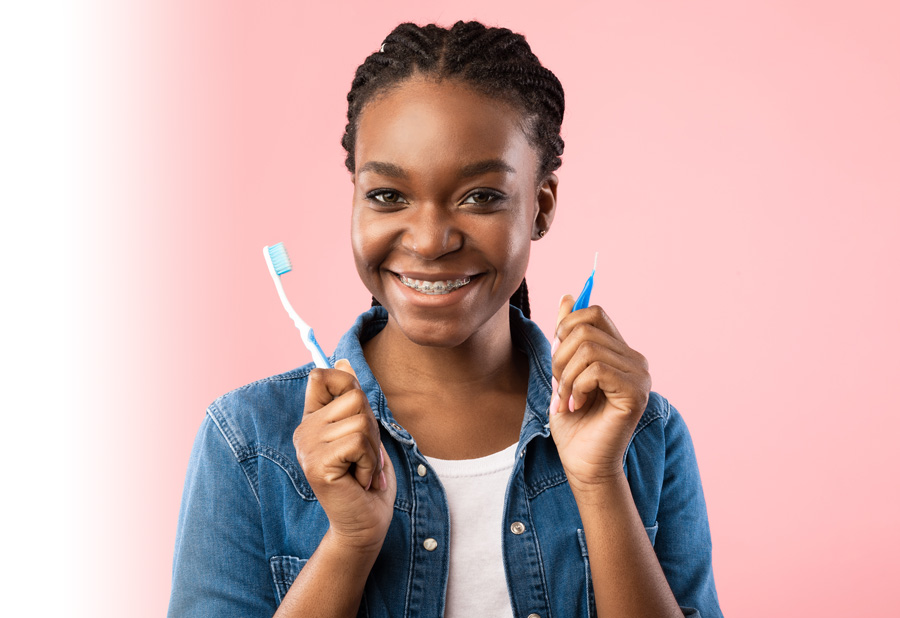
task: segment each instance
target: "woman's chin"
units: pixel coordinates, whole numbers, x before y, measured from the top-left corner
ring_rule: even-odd
[[[459,322],[454,324],[431,321],[422,323],[414,320],[406,320],[402,321],[394,320],[398,330],[406,340],[417,346],[449,349],[462,345],[471,337],[472,333],[460,328]]]
[[[478,276],[465,286],[443,294],[425,293],[412,289],[393,277],[379,295],[390,317],[389,327],[411,343],[420,346],[439,348],[453,348],[481,338],[478,333],[489,334],[488,339],[495,339],[494,328],[508,329],[508,302],[502,292],[498,294],[492,290],[491,282],[487,277]]]
[[[508,334],[509,325],[508,321],[509,311],[505,303],[502,308],[491,315],[486,315],[479,319],[475,312],[467,311],[451,316],[436,316],[430,312],[417,312],[404,311],[398,314],[394,313],[388,308],[390,319],[389,324],[394,335],[398,335],[413,345],[425,347],[447,349],[457,348],[475,342],[495,341],[498,334],[497,328]]]

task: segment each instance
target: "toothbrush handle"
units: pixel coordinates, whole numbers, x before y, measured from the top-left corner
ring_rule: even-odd
[[[315,364],[319,368],[333,368],[326,355],[317,341],[311,328],[308,331],[309,341],[304,341],[308,349],[312,354]]]

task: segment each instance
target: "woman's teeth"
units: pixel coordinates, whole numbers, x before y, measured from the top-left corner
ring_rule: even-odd
[[[403,284],[424,294],[435,295],[447,294],[471,282],[471,277],[465,277],[460,279],[435,281],[425,281],[412,279],[400,274],[399,279]]]

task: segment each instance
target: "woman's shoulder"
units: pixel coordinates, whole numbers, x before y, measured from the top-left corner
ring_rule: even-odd
[[[295,369],[257,380],[235,389],[215,399],[207,408],[207,416],[218,427],[236,456],[240,459],[256,454],[262,449],[282,450],[290,445],[293,433],[302,418],[307,381],[310,373],[315,367],[313,362]]]
[[[648,402],[644,412],[639,421],[633,433],[635,437],[654,422],[660,422],[663,429],[670,421],[676,418],[680,421],[680,415],[673,405],[663,396],[652,390],[649,394]]]
[[[664,455],[664,451],[673,440],[678,438],[689,437],[687,426],[681,414],[669,400],[655,391],[651,390],[646,408],[633,432],[629,450],[638,442],[643,443],[644,451],[649,446],[656,447],[652,450],[661,450],[660,455]]]
[[[644,499],[650,503],[659,498],[659,493],[666,478],[683,478],[685,474],[692,475],[696,469],[696,460],[690,433],[682,415],[666,398],[655,392],[651,392],[647,406],[633,434],[625,456],[624,468],[632,484],[633,493],[638,494],[648,492],[656,497],[635,495],[636,500]]]
[[[315,367],[312,362],[295,369],[254,381],[231,391],[214,400],[207,409],[207,416],[218,428],[240,461],[259,454],[279,457],[279,453],[291,461],[295,460],[292,436],[302,419],[307,384],[310,374]],[[362,367],[365,363],[360,342],[382,328],[388,319],[383,307],[374,307],[358,316],[354,324],[342,337],[331,360],[348,357],[358,373],[370,374]],[[373,378],[367,381],[370,391],[375,390]]]

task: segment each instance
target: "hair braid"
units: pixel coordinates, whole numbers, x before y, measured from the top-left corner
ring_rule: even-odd
[[[510,304],[520,309],[525,317],[530,319],[531,316],[527,285],[524,278],[519,287],[510,299]]]
[[[565,109],[564,92],[561,84],[553,73],[542,65],[523,36],[505,28],[488,27],[476,21],[458,21],[449,29],[432,24],[421,26],[411,23],[401,23],[385,38],[381,50],[370,55],[356,70],[347,99],[348,103],[347,122],[341,142],[346,152],[345,165],[351,173],[355,172],[355,144],[360,114],[366,105],[378,96],[389,92],[417,73],[438,79],[457,79],[482,94],[511,104],[522,112],[526,136],[538,154],[538,182],[543,181],[546,176],[560,167],[564,146],[560,131]],[[530,317],[527,287],[524,281],[510,301]],[[379,302],[373,298],[373,306]]]

